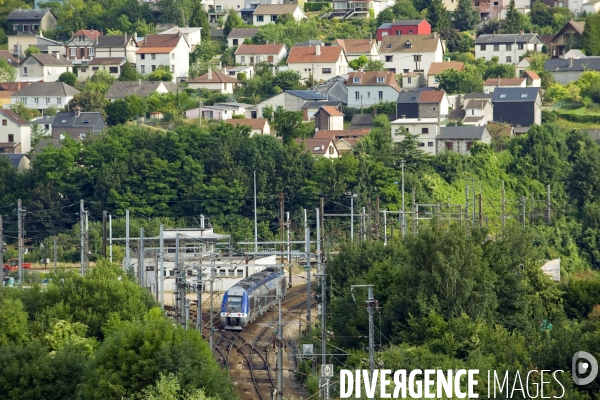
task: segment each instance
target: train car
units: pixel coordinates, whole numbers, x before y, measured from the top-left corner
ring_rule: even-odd
[[[221,309],[221,324],[223,329],[230,330],[241,330],[245,328],[259,316],[266,312],[269,307],[277,302],[277,287],[279,286],[282,297],[285,297],[287,285],[285,273],[282,269],[274,267],[269,267],[259,272],[254,274],[242,280],[227,290],[223,297]]]

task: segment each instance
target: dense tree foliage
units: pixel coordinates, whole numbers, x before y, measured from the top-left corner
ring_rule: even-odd
[[[470,0],[458,0],[457,6],[455,10],[452,14],[452,26],[456,29],[460,31],[467,31],[472,29],[480,22],[480,18],[479,14],[475,9],[472,4]]]

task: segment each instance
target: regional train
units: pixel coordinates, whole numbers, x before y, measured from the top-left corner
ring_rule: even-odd
[[[228,330],[241,330],[245,328],[258,317],[265,312],[272,305],[277,303],[277,288],[279,285],[282,298],[285,297],[287,284],[285,274],[282,269],[274,267],[268,267],[263,270],[245,278],[227,290],[223,297],[221,309],[221,324],[223,329]]]

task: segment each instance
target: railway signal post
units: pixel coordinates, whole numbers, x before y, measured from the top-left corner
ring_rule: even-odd
[[[373,297],[373,284],[366,284],[364,285],[351,285],[351,290],[355,288],[359,288],[368,287],[368,296],[366,301],[368,313],[369,327],[369,367],[371,375],[372,380],[375,367],[374,356],[374,316],[375,304],[376,302]]]

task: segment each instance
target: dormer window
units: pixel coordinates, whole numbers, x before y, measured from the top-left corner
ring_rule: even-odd
[[[353,83],[360,83],[360,78],[356,77],[353,78]]]
[[[384,78],[382,77],[377,77],[377,83],[384,83]]]
[[[386,48],[387,46],[387,49],[391,49],[392,48],[392,44],[390,43],[391,44],[387,44]]]
[[[405,43],[405,47],[408,48],[412,48],[412,41],[411,43],[408,39]]]

